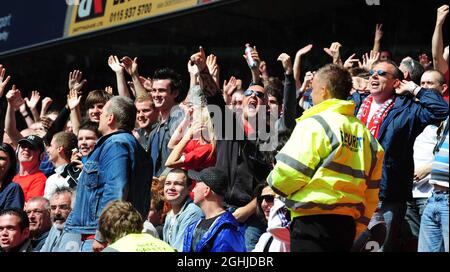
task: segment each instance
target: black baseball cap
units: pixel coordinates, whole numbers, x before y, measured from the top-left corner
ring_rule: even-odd
[[[22,146],[31,146],[33,149],[38,150],[41,152],[44,152],[45,148],[45,146],[42,138],[36,135],[30,135],[26,137],[21,139],[18,141],[18,145]]]
[[[199,182],[204,182],[213,191],[217,194],[221,196],[225,196],[228,184],[228,178],[226,174],[221,169],[214,167],[210,167],[200,171],[200,172],[192,170],[188,170],[188,177]]]

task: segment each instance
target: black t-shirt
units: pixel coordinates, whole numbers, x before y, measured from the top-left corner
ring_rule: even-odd
[[[191,247],[191,251],[194,252],[197,244],[201,239],[204,235],[210,228],[216,219],[222,215],[222,213],[218,215],[217,215],[214,217],[207,219],[203,219],[197,226],[194,232]]]

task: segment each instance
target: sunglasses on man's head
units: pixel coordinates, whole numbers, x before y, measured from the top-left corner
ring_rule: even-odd
[[[393,75],[394,77],[394,75],[386,71],[382,70],[374,70],[373,69],[369,70],[370,77],[371,76],[375,74],[375,73],[379,76],[386,76],[388,74]]]
[[[252,95],[253,93],[257,96],[256,97],[263,99],[261,98],[264,98],[264,93],[259,91],[255,91],[250,89],[247,89],[244,93],[245,96],[248,97]]]
[[[274,195],[260,195],[259,197],[258,195],[258,200],[262,202],[262,200],[265,200],[267,202],[274,202]]]

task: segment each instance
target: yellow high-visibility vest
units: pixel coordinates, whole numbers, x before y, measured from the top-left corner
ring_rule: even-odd
[[[382,147],[369,131],[354,115],[355,102],[336,99],[329,99],[305,111],[301,117],[297,119],[297,124],[289,140],[276,157],[277,162],[273,170],[268,177],[268,183],[277,193],[286,198],[286,206],[290,209],[292,217],[325,214],[351,215],[356,221],[358,235],[363,231],[368,224],[378,202],[379,185],[381,180],[384,152]]]
[[[175,252],[177,251],[168,244],[162,240],[158,239],[147,233],[138,233],[134,234],[129,234],[123,237],[116,241],[112,244],[107,247],[104,251],[109,252]]]

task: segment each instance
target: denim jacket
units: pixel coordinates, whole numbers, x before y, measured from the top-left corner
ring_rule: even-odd
[[[89,155],[86,163],[79,177],[74,208],[67,219],[64,230],[70,233],[91,234],[95,233],[98,226],[98,220],[103,209],[108,202],[115,200],[125,200],[131,202],[136,209],[140,212],[143,219],[147,216],[150,205],[150,189],[152,174],[151,160],[142,147],[130,132],[124,130],[120,130],[102,137],[98,140],[93,150]],[[97,240],[102,238],[96,236]]]

